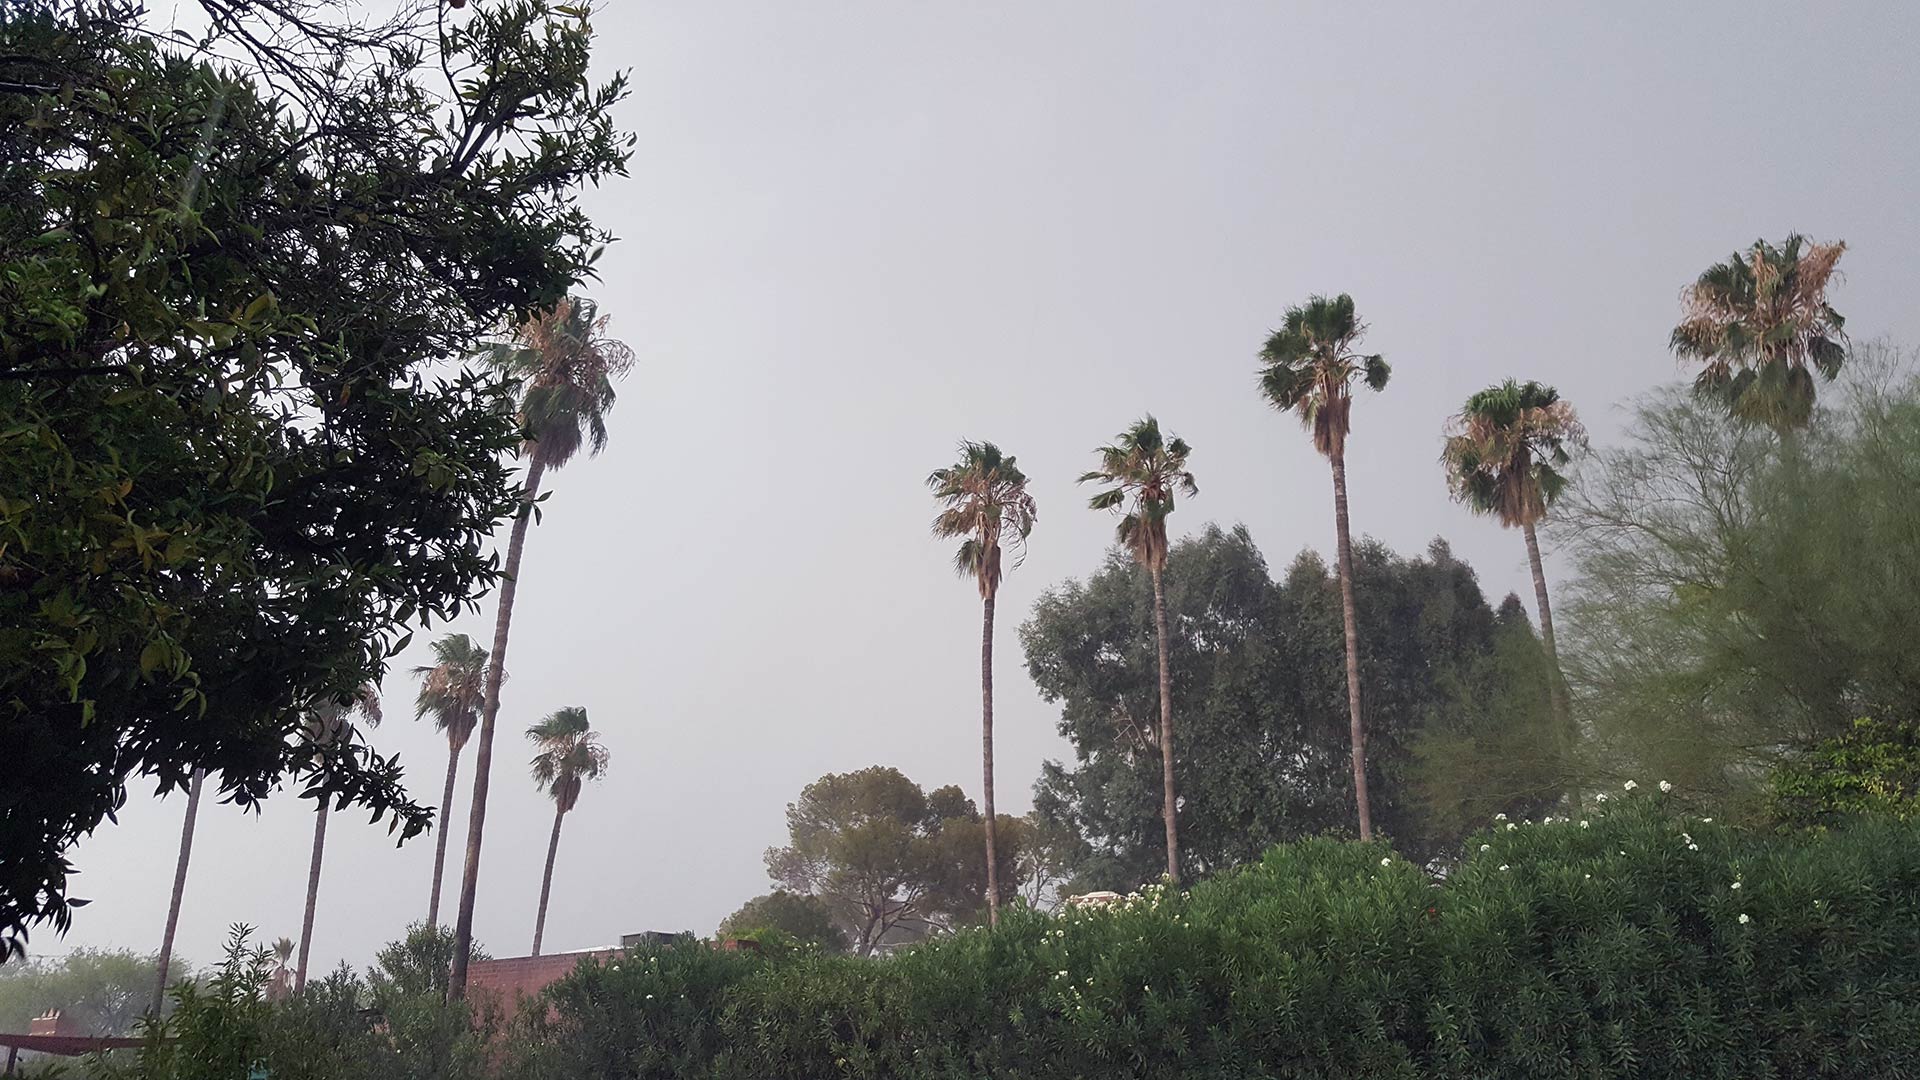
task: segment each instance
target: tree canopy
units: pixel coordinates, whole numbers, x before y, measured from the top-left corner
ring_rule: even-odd
[[[1352,821],[1339,596],[1331,572],[1318,557],[1303,554],[1277,582],[1245,529],[1211,527],[1173,547],[1166,574],[1175,695],[1182,704],[1184,737],[1175,757],[1190,781],[1182,797],[1183,859],[1188,870],[1201,876],[1255,858],[1273,843],[1342,828]],[[1363,682],[1376,709],[1369,761],[1379,827],[1407,853],[1423,859],[1461,834],[1461,822],[1434,820],[1430,803],[1480,814],[1529,811],[1557,799],[1559,766],[1536,750],[1548,715],[1545,660],[1516,600],[1500,616],[1485,603],[1471,569],[1437,541],[1424,558],[1404,559],[1371,542],[1356,551]],[[1127,888],[1158,875],[1159,757],[1154,735],[1155,663],[1150,587],[1133,561],[1117,550],[1089,580],[1063,582],[1042,596],[1021,633],[1030,672],[1045,698],[1061,706],[1060,732],[1075,748],[1072,762],[1047,762],[1035,791],[1039,816],[1080,836],[1077,888]],[[1483,757],[1499,758],[1508,768],[1469,790],[1456,774]]]
[[[324,11],[296,1],[248,7],[205,0],[214,25],[205,42],[167,39],[141,11],[123,4],[12,4],[0,18],[0,123],[10,149],[0,160],[0,485],[0,753],[10,772],[0,796],[0,956],[21,947],[28,924],[69,921],[67,848],[116,810],[136,776],[169,791],[207,768],[227,801],[252,807],[289,776],[413,835],[432,817],[401,789],[398,763],[355,741],[311,758],[298,737],[303,716],[379,678],[415,623],[469,609],[498,575],[486,538],[516,507],[506,453],[519,441],[508,382],[495,373],[443,363],[471,353],[488,333],[556,303],[587,275],[605,237],[578,206],[580,186],[624,169],[629,144],[608,119],[625,80],[590,81],[586,12],[541,0],[500,0],[442,19],[439,4],[407,3],[393,23],[369,28],[327,26]]]

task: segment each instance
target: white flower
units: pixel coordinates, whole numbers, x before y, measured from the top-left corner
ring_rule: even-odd
[[[1061,978],[1065,978],[1069,977],[1069,973],[1063,970],[1058,972],[1056,977]]]
[[[1380,866],[1385,867],[1390,866],[1392,861],[1390,857],[1383,857],[1380,861]]]
[[[1661,780],[1658,785],[1660,790],[1663,792],[1669,792],[1673,789],[1671,783],[1665,780]]]
[[[1505,864],[1501,864],[1498,869],[1503,872],[1509,871],[1509,865]]]
[[[1144,993],[1151,993],[1150,985],[1144,984],[1143,985],[1142,989]]]
[[[1712,817],[1702,818],[1702,824],[1710,824],[1714,821]]]
[[[1743,925],[1749,924],[1751,920],[1748,914],[1741,913],[1738,918],[1738,922]]]
[[[1683,832],[1682,837],[1684,842],[1689,844],[1693,843],[1693,839],[1689,833]]]
[[[1590,827],[1590,821],[1582,819],[1579,823],[1580,828],[1586,829]]]
[[[1604,793],[1600,793],[1596,795],[1596,800],[1601,803],[1608,801],[1608,796]]]
[[[1689,843],[1687,846],[1689,851],[1698,851],[1699,849],[1698,845],[1694,843]]]
[[[1479,849],[1481,852],[1485,852],[1490,851],[1492,845],[1484,843],[1480,845]]]
[[[1624,783],[1624,790],[1629,791],[1635,790],[1638,786],[1636,781],[1629,780]]]
[[[1737,881],[1730,884],[1730,889],[1735,890],[1740,890],[1742,887],[1742,882]]]
[[[1506,821],[1508,816],[1504,813],[1497,813],[1494,818],[1495,821]]]
[[[1509,831],[1513,831],[1517,830],[1517,825],[1511,822],[1507,823],[1506,828]]]
[[[1589,880],[1591,879],[1591,875],[1592,874],[1588,873],[1582,876],[1584,879]]]

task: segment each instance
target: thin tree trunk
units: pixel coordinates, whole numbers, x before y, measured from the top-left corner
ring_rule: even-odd
[[[544,924],[548,908],[550,888],[565,811],[556,807],[556,813],[550,837],[538,907],[531,951],[531,956],[539,956],[541,952]]]
[[[158,1016],[163,1006],[177,926],[182,905],[198,811],[205,775],[204,770],[196,770],[191,778],[169,909],[157,962],[156,984],[151,1007],[152,1014]]]
[[[1564,676],[1558,661],[1550,601],[1535,526],[1530,523],[1522,526],[1532,574],[1543,644],[1549,664],[1550,702],[1556,729],[1563,741],[1563,751],[1570,755],[1574,742]]]
[[[994,798],[993,694],[992,663],[995,599],[991,593],[984,598],[981,665],[982,705],[983,802],[985,815],[986,889],[990,925],[998,925],[999,895],[997,871],[997,826]]]
[[[449,742],[449,755],[439,819],[427,924],[431,928],[438,926],[437,916],[440,903],[449,824],[455,794],[457,771],[460,749]]]
[[[1352,767],[1360,838],[1364,841],[1372,839],[1372,826],[1365,754],[1365,737],[1362,716],[1356,610],[1353,585],[1352,549],[1349,528],[1349,513],[1343,452],[1337,450],[1331,456],[1335,502],[1337,541],[1337,564],[1343,611],[1346,675],[1348,691]]]
[[[475,775],[467,836],[465,860],[456,919],[454,949],[450,967],[449,1000],[464,999],[471,948],[473,913],[476,896],[495,726],[507,648],[512,609],[526,536],[544,467],[538,456],[529,465],[522,505],[512,530],[497,609],[495,630],[486,681],[484,709],[478,735]]]
[[[317,906],[317,897],[320,880],[327,823],[330,812],[330,797],[324,793],[318,797],[315,829],[305,907],[293,988],[295,995],[302,991],[307,975],[311,941]]]
[[[1154,611],[1157,643],[1160,716],[1160,741],[1163,781],[1163,815],[1165,828],[1168,878],[1176,884],[1180,879],[1177,816],[1177,799],[1174,768],[1174,733],[1171,706],[1169,643],[1161,568],[1150,567],[1154,598]]]

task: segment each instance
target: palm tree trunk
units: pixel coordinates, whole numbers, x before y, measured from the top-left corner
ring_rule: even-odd
[[[1349,513],[1343,452],[1337,450],[1330,456],[1334,488],[1337,538],[1337,563],[1343,613],[1346,675],[1348,691],[1352,767],[1360,838],[1365,842],[1373,837],[1366,767],[1364,728],[1362,718],[1356,610],[1353,585],[1352,550],[1349,527]]]
[[[294,993],[298,994],[303,989],[307,974],[311,941],[317,906],[317,897],[320,880],[327,823],[330,811],[330,797],[323,793],[318,798],[315,829],[302,929],[293,986]]]
[[[451,960],[448,999],[464,999],[472,938],[472,925],[485,818],[494,731],[507,648],[513,600],[533,504],[537,497],[544,465],[536,455],[529,465],[522,505],[512,530],[497,609],[495,630],[486,681],[484,706],[478,737],[475,775],[467,836],[465,860],[455,926],[454,952]]]
[[[440,903],[446,850],[448,829],[455,792],[460,748],[449,742],[449,756],[440,811],[429,906],[428,928],[438,927],[437,915]]]
[[[1571,722],[1564,677],[1558,661],[1550,601],[1535,526],[1529,523],[1522,526],[1532,574],[1543,644],[1549,664],[1550,700],[1556,726],[1571,748]]]
[[[1154,612],[1157,644],[1160,715],[1160,745],[1162,761],[1163,807],[1167,855],[1167,877],[1176,884],[1180,880],[1177,820],[1177,800],[1174,770],[1174,735],[1171,705],[1169,643],[1161,568],[1150,567],[1154,598]]]
[[[182,904],[198,811],[205,775],[204,770],[195,770],[190,783],[169,909],[157,962],[156,985],[151,1007],[153,1015],[159,1015],[164,1001],[173,947]]]
[[[544,924],[548,908],[551,882],[565,810],[557,808],[551,832],[542,883],[531,950],[531,956],[539,956],[541,952]]]
[[[984,599],[981,664],[982,708],[983,795],[986,857],[986,891],[990,925],[997,925],[999,904],[997,868],[997,825],[994,800],[993,705],[992,663],[995,598],[990,592]]]

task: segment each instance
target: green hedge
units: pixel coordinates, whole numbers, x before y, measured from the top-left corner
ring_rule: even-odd
[[[1653,792],[1616,798],[1588,822],[1496,823],[1442,882],[1379,846],[1318,840],[1274,849],[1262,862],[1182,893],[1153,887],[1113,908],[1057,916],[1014,910],[996,931],[968,931],[880,961],[815,954],[770,958],[680,944],[585,967],[550,990],[554,1007],[516,1051],[509,1073],[535,1078],[1021,1078],[1191,1077],[1622,1078],[1906,1077],[1920,1075],[1920,827],[1874,822],[1820,835],[1766,836],[1670,815]]]

